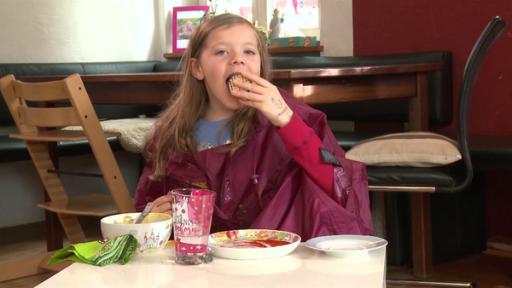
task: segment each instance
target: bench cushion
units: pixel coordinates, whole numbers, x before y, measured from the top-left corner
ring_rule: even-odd
[[[367,166],[368,179],[369,185],[405,185],[405,183],[412,185],[415,184],[428,184],[441,183],[448,187],[454,185],[462,175],[453,174],[451,170],[461,164],[457,162],[450,165],[425,168],[426,167],[409,167],[387,166]],[[334,133],[338,143],[345,151],[349,151],[355,144],[370,138],[380,135],[378,132],[349,132],[335,131]]]
[[[420,167],[430,167],[449,164],[461,160],[462,156],[453,140],[449,138],[439,134],[428,132],[405,132],[397,133],[387,134],[365,140],[357,144],[346,153],[346,158],[362,162],[368,165],[379,166],[397,166]]]
[[[135,153],[142,153],[145,147],[147,139],[151,134],[156,118],[127,118],[123,119],[117,119],[102,121],[100,123],[102,127],[103,131],[120,133],[119,142],[124,149],[124,150]],[[70,126],[62,128],[64,130],[82,130],[82,126]]]

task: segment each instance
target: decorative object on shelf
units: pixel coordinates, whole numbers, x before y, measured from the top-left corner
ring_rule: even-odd
[[[316,36],[299,36],[295,37],[291,37],[271,38],[270,41],[270,47],[274,48],[293,47],[312,47],[317,46],[321,43],[317,40]]]
[[[198,26],[201,20],[207,15],[210,6],[204,5],[199,6],[179,6],[173,8],[173,16],[172,20],[173,26],[172,30],[173,34],[173,52],[184,52],[187,48],[190,36],[194,28]]]
[[[215,2],[215,5],[212,0],[208,0],[210,9],[208,14],[210,18],[211,17],[216,15],[217,7],[218,6]]]
[[[276,7],[273,12],[273,16],[270,22],[269,27],[269,38],[279,38],[280,31],[281,27],[280,26],[284,19],[283,17],[279,17],[279,11]]]
[[[265,27],[261,26],[258,26],[257,23],[255,23],[253,24],[258,32],[259,33],[262,35],[263,39],[267,45],[268,46],[270,42],[269,41],[269,31],[267,31]]]

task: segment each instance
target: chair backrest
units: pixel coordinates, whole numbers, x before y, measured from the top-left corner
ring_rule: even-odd
[[[98,119],[79,74],[74,74],[64,79],[57,81],[30,83],[18,81],[13,75],[8,75],[0,79],[0,89],[19,132],[10,136],[28,141],[27,146],[34,162],[38,162],[28,142],[52,142],[74,140],[87,140],[90,145],[107,186],[117,207],[120,212],[130,212],[134,209],[133,202],[129,194],[128,189]],[[63,131],[58,128],[75,125],[82,126],[83,131]],[[59,189],[55,189],[53,198],[64,198],[68,197]]]
[[[459,96],[458,129],[458,140],[459,148],[462,154],[466,173],[464,180],[455,187],[444,187],[436,189],[440,192],[455,192],[465,189],[471,183],[473,176],[473,169],[469,147],[469,137],[468,132],[470,107],[474,84],[482,63],[487,55],[489,50],[504,31],[506,27],[506,23],[500,16],[494,16],[489,22],[480,35],[473,47],[466,62],[461,83]]]

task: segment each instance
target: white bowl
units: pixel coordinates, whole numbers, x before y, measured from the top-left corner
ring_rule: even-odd
[[[140,213],[124,213],[105,217],[101,219],[101,231],[104,239],[110,239],[122,235],[131,234],[138,240],[137,249],[142,252],[148,249],[155,248],[161,248],[165,246],[171,235],[172,223],[172,218],[170,215],[162,213],[149,213],[144,220],[143,223],[137,224],[130,224],[138,217]],[[127,221],[131,219],[133,221]]]

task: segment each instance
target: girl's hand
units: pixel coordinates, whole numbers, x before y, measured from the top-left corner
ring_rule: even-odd
[[[172,199],[171,195],[165,195],[158,198],[153,201],[153,207],[151,211],[151,212],[158,213],[165,213],[171,215],[172,215],[171,207],[171,203]]]
[[[256,108],[258,110],[275,126],[282,127],[288,124],[292,118],[293,112],[284,100],[275,85],[260,77],[246,72],[240,73],[251,82],[243,82],[239,80],[234,80],[233,84],[240,89],[234,89],[230,91],[233,96],[239,99],[240,102],[245,105]]]

